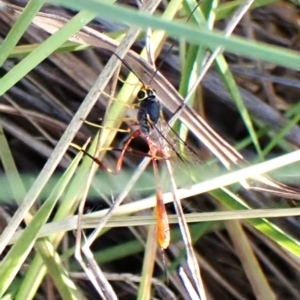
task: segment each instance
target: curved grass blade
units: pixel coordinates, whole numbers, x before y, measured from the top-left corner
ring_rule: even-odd
[[[168,22],[156,16],[150,16],[142,12],[138,12],[132,9],[123,7],[116,5],[111,5],[90,0],[86,0],[84,4],[84,8],[94,12],[106,19],[117,21],[121,18],[129,24],[143,28],[151,27],[153,29],[162,29],[166,31],[172,36],[176,38],[183,38],[192,43],[200,45],[205,45],[209,48],[214,49],[218,47],[221,47],[230,52],[251,58],[266,61],[292,69],[299,70],[300,60],[300,56],[297,52],[286,49],[282,52],[282,48],[256,42],[251,42],[246,39],[238,37],[224,37],[223,35],[216,31],[209,30],[205,28],[192,28],[184,24],[178,24],[174,22]],[[74,0],[71,2],[66,2],[62,0],[52,0],[51,2],[59,4],[76,9],[83,9],[83,3],[79,0]]]
[[[2,297],[26,259],[34,244],[37,238],[38,232],[45,222],[46,223],[54,207],[73,175],[76,169],[82,155],[80,153],[62,177],[58,184],[49,197],[37,212],[16,243],[10,250],[0,264],[0,294]],[[58,288],[68,300],[67,296],[71,299],[78,296],[76,288],[70,277],[68,280],[68,285],[64,280],[66,272],[61,269],[62,265],[58,263],[56,271],[61,271],[60,276],[53,278],[58,285]],[[52,251],[53,256],[55,252]],[[14,264],[11,263],[13,260]]]
[[[31,23],[34,17],[38,12],[46,1],[44,0],[34,0],[28,2],[27,6],[24,8],[23,12],[19,17],[2,43],[0,47],[0,66],[2,66],[4,62],[10,55],[16,45],[28,27]],[[0,9],[7,9],[6,4],[0,4],[5,7]]]

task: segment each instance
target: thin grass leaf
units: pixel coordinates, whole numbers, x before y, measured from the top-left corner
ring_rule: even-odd
[[[22,266],[33,246],[39,231],[42,226],[48,219],[55,205],[69,181],[72,177],[80,160],[81,155],[78,155],[76,161],[75,159],[69,168],[62,177],[58,184],[44,204],[40,208],[26,228],[21,236],[2,261],[0,267],[0,294],[3,295],[15,277],[17,273]],[[63,277],[57,278],[63,284],[59,286],[70,296],[76,293],[76,289],[70,278],[68,281],[69,286],[65,284]],[[14,264],[11,263],[13,260]]]
[[[97,2],[90,0],[86,0],[84,4],[85,9],[96,13],[104,18],[116,21],[121,18],[128,23],[143,28],[150,27],[154,29],[162,29],[166,31],[172,36],[176,38],[183,38],[192,43],[200,45],[205,45],[210,48],[214,49],[220,46],[229,52],[240,55],[277,64],[286,67],[297,70],[299,70],[300,60],[300,56],[296,51],[292,51],[286,48],[284,52],[280,47],[270,46],[264,43],[250,42],[249,40],[238,37],[225,37],[218,32],[201,28],[194,29],[184,24],[178,24],[174,22],[167,22],[156,16],[150,16],[144,13],[136,11],[132,9]],[[81,10],[83,5],[81,1],[77,0],[67,3],[61,0],[56,0],[51,2]]]
[[[300,119],[300,115],[299,110],[298,110],[294,117],[290,119],[287,123],[281,130],[277,131],[275,136],[271,139],[270,143],[263,149],[263,153],[265,156],[269,154],[272,149],[278,145],[281,140],[283,140],[286,134],[292,127],[298,123]]]
[[[47,271],[59,293],[62,299],[69,300],[74,300],[85,298],[76,285],[71,276],[63,264],[62,260],[60,259],[60,255],[56,252],[54,246],[49,240],[45,239],[44,240],[35,242],[35,248],[39,251],[39,255],[41,255],[43,262],[46,267]],[[17,299],[24,299],[24,294],[22,294],[20,289],[16,298]],[[37,278],[33,277],[31,281],[36,278],[38,282],[43,280],[43,276]]]
[[[285,249],[300,258],[300,244],[297,240],[285,233],[279,228],[275,225],[268,221],[263,219],[252,219],[247,221],[260,231],[271,239],[276,243],[280,245]],[[215,191],[211,192],[212,195],[228,208],[238,211],[238,209],[244,209],[247,207],[241,203],[236,201],[236,197],[230,192],[226,188],[222,191]]]
[[[31,22],[34,17],[44,4],[47,1],[43,0],[32,0],[34,1],[29,1],[23,12],[17,20],[11,29],[9,33],[5,38],[0,47],[0,66],[2,66],[5,61],[10,55],[13,49],[16,45],[31,23]]]
[[[235,1],[226,2],[219,5],[216,10],[216,19],[218,20],[223,19],[229,17],[235,12],[236,8],[244,3],[244,1],[242,0],[233,0]],[[255,8],[268,5],[269,4],[276,2],[278,0],[257,0],[259,1],[255,1],[251,7],[252,9]]]
[[[15,84],[46,58],[58,48],[85,25],[91,21],[95,17],[94,13],[83,11],[77,15],[57,33],[51,36],[44,42],[34,51],[28,55],[18,64],[4,76],[0,80],[0,95],[2,95]]]
[[[26,45],[16,46],[10,53],[8,58],[22,58],[28,55],[35,50],[41,45],[39,44],[29,44],[31,45]],[[85,45],[81,45],[77,43],[67,41],[56,50],[53,52],[56,53],[70,52],[81,51],[90,48],[89,46]]]
[[[219,55],[216,59],[216,64],[220,73],[222,76],[223,81],[227,87],[238,110],[242,118],[251,138],[261,161],[264,157],[258,140],[257,134],[255,131],[250,115],[244,103],[236,83],[234,78],[226,61],[222,55]]]
[[[48,265],[52,268],[56,263],[50,260],[47,267],[44,262],[44,258],[49,259],[46,257],[52,257],[52,253],[53,253],[60,243],[66,232],[62,231],[50,236],[48,239],[44,239],[47,244],[49,240],[53,248],[48,255],[43,254],[43,259],[40,254],[36,254],[31,263],[22,282],[22,284],[19,290],[18,294],[21,300],[26,295],[27,299],[33,298],[43,279],[48,269],[47,268]],[[84,186],[82,183],[85,181],[89,170],[90,170],[91,162],[86,156],[82,163],[79,167],[76,173],[69,184],[64,196],[63,200],[60,204],[52,222],[58,221],[66,218],[73,215],[77,208],[80,198],[80,194],[77,187]],[[49,252],[49,246],[43,246],[39,239],[39,247],[45,249],[45,251]],[[60,278],[56,273],[55,277]],[[58,270],[54,270],[55,274]],[[50,274],[52,273],[48,271]]]
[[[22,177],[19,173],[15,163],[14,160],[13,156],[10,150],[9,144],[3,131],[3,128],[1,122],[0,125],[0,145],[1,143],[0,152],[0,156],[6,175],[6,177],[9,183],[10,189],[16,203],[20,204],[21,201],[26,193],[26,189],[23,183]]]
[[[238,256],[250,282],[256,298],[260,298],[262,295],[268,299],[275,299],[275,295],[270,286],[265,275],[262,270],[256,257],[254,253],[249,240],[246,235],[240,222],[236,221],[229,221],[225,223],[225,224]]]
[[[4,134],[2,133],[0,136],[2,143],[1,151],[0,155],[5,168],[7,177],[11,185],[14,196],[17,203],[19,203],[26,193],[26,191],[17,169],[15,165],[11,154]],[[51,260],[51,256],[56,253],[55,252],[50,244],[47,248],[47,241],[39,241],[36,246],[36,250],[43,256],[43,263],[50,261],[48,265],[48,272],[53,276],[54,280],[64,299],[71,299],[72,294],[66,286],[64,282],[62,283],[60,279],[59,273],[63,274],[66,273],[62,267],[54,261]],[[27,280],[22,281],[21,287],[16,296],[18,300],[21,294],[21,299],[24,299],[24,291],[22,287]],[[38,277],[32,277],[33,284],[34,285],[30,284],[30,293],[33,293],[35,291],[33,287],[38,281]],[[28,224],[33,217],[29,214],[25,218]],[[17,256],[24,248],[20,247],[17,250]],[[46,248],[48,249],[48,253],[46,256],[44,252]],[[22,260],[19,265],[19,269],[22,262]],[[49,251],[50,247],[52,251]],[[13,274],[9,275],[13,277]]]

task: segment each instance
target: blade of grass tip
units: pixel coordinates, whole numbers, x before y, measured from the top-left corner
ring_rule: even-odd
[[[10,224],[15,230],[36,199],[58,164],[72,140],[82,124],[81,120],[86,118],[87,115],[98,99],[102,91],[120,62],[115,56],[112,56],[93,86],[78,110],[71,122],[58,143],[52,153],[40,174],[27,194],[21,206],[14,216]],[[70,34],[70,27],[75,26],[77,31],[78,27],[77,21],[79,22],[81,27],[88,21],[89,21],[92,15],[90,13],[82,12],[75,17],[63,28],[51,37],[59,36],[61,32],[65,33],[67,26],[68,30],[68,37]],[[136,34],[136,30],[129,30],[128,34],[116,52],[119,57],[123,57],[130,47],[135,39]],[[12,236],[11,232],[5,229],[0,237],[0,254],[3,250]]]
[[[21,177],[18,171],[16,166],[11,152],[9,146],[8,142],[4,133],[3,128],[1,122],[0,123],[0,145],[1,143],[0,152],[0,158],[4,168],[5,172],[5,174],[9,183],[12,194],[13,192],[14,199],[16,203],[20,204],[22,199],[23,199],[26,194],[26,189],[24,185]],[[27,221],[30,221],[31,218],[29,214],[26,217]]]
[[[261,268],[257,259],[254,254],[249,241],[239,221],[226,221],[225,224],[231,240],[234,246],[235,251],[239,258],[245,272],[249,280],[257,300],[258,299],[275,299],[275,296]],[[221,209],[224,210],[225,208],[220,204]]]
[[[81,164],[78,169],[75,175],[72,179],[64,196],[64,201],[61,202],[52,222],[54,222],[68,217],[74,214],[78,204],[78,200],[79,196],[78,187],[82,186],[82,183],[86,177],[86,170],[90,168],[91,163],[87,160],[87,156]],[[32,299],[40,285],[47,271],[48,263],[47,266],[44,263],[44,258],[47,259],[47,256],[36,254],[29,267],[24,278],[23,278],[21,286],[19,289],[18,294],[21,299]],[[48,257],[52,257],[55,250],[58,246],[60,244],[61,240],[65,234],[65,231],[63,231],[50,236],[48,240],[45,240],[45,244],[49,240],[53,246],[53,249],[48,250],[49,246],[45,245],[45,251],[49,253]],[[43,247],[39,241],[39,247],[43,249]],[[50,261],[50,267],[52,267],[51,264],[56,264]],[[19,298],[15,298],[18,300]]]
[[[68,169],[64,174],[49,197],[41,207],[36,213],[31,221],[27,226],[17,242],[9,251],[5,257],[2,261],[0,265],[0,295],[2,296],[13,280],[27,257],[32,248],[37,237],[39,231],[43,225],[48,219],[55,205],[75,171],[82,155],[81,152],[72,163]],[[69,291],[71,296],[76,289],[74,285]],[[73,281],[69,278],[68,283]],[[61,278],[62,283],[64,278]],[[13,260],[14,264],[11,263]]]
[[[10,55],[20,39],[31,23],[32,20],[37,13],[42,7],[46,0],[30,0],[24,9],[22,14],[20,15],[15,23],[2,43],[0,47],[0,68],[4,62]],[[1,2],[0,5],[5,6],[0,9],[8,9],[10,8]]]

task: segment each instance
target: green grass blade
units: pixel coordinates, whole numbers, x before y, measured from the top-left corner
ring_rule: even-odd
[[[75,171],[82,155],[77,155],[79,156],[75,159],[56,186],[49,197],[36,214],[32,220],[28,225],[24,231],[20,238],[16,243],[10,250],[0,265],[0,295],[2,296],[13,280],[27,257],[33,246],[40,228],[45,224],[49,217],[55,205]],[[69,290],[72,294],[74,287]]]
[[[268,155],[274,147],[276,147],[280,141],[284,139],[285,134],[294,126],[297,125],[300,120],[300,114],[299,109],[300,105],[298,103],[295,107],[285,114],[287,115],[292,114],[288,112],[294,111],[294,113],[295,115],[288,121],[284,127],[283,127],[278,131],[276,131],[276,135],[272,136],[270,143],[263,149],[263,153],[264,155]]]
[[[26,190],[21,177],[18,171],[11,152],[9,146],[8,142],[4,133],[3,130],[1,123],[0,124],[0,145],[1,143],[0,152],[0,158],[4,168],[6,177],[8,181],[10,188],[12,194],[15,201],[19,204],[23,198],[26,193]]]
[[[233,1],[225,2],[220,5],[216,10],[216,19],[218,20],[226,18],[231,16],[238,7],[244,3],[244,1],[242,0],[235,0]],[[255,1],[251,7],[252,9],[255,8],[264,6],[278,1],[276,0],[258,0],[260,1]]]
[[[13,49],[16,45],[31,23],[32,20],[36,14],[41,8],[45,2],[45,0],[31,0],[24,9],[23,13],[19,17],[4,40],[0,47],[0,66],[2,66],[4,62],[9,56]]]
[[[151,16],[145,13],[116,5],[111,5],[90,0],[86,0],[84,3],[79,0],[75,0],[68,2],[61,0],[53,0],[52,2],[75,9],[82,9],[84,8],[95,13],[104,18],[115,21],[119,21],[120,19],[129,24],[143,28],[150,27],[154,29],[162,29],[167,31],[172,36],[176,38],[183,38],[192,43],[200,45],[205,45],[209,48],[214,49],[220,46],[230,52],[259,60],[263,60],[296,70],[300,70],[300,56],[298,52],[285,49],[282,52],[282,48],[268,45],[263,43],[253,42],[243,38],[237,37],[225,37],[222,33],[204,28],[193,28],[187,25],[163,20],[159,17],[155,16]]]
[[[96,16],[93,12],[82,11],[74,17],[62,28],[57,32],[51,36],[44,42],[34,51],[27,56],[18,64],[4,76],[0,80],[0,95],[2,95],[15,84],[20,80],[34,68],[51,54],[72,36],[88,23]]]
[[[10,52],[9,57],[10,58],[22,58],[28,55],[40,46],[40,44],[32,44],[28,45],[25,45],[17,46]],[[53,53],[70,52],[81,51],[87,49],[92,47],[88,45],[82,45],[72,42],[67,41]]]
[[[223,81],[227,88],[240,114],[249,133],[253,144],[254,145],[259,156],[262,161],[263,155],[261,148],[259,144],[258,138],[256,133],[252,122],[251,117],[245,105],[240,93],[237,85],[228,65],[223,55],[219,55],[216,59],[216,63],[218,70],[222,77]]]
[[[264,219],[252,219],[247,221],[256,228],[275,242],[284,248],[298,257],[300,257],[300,243],[295,239],[288,235],[275,225],[268,221]],[[210,193],[223,204],[227,207],[233,210],[237,211],[240,209],[247,209],[247,206],[237,200],[237,198],[230,192],[226,189],[222,190],[217,190]]]
[[[53,221],[61,220],[73,215],[77,209],[79,197],[80,196],[79,189],[84,186],[83,183],[86,179],[91,168],[91,160],[86,156],[78,169],[74,177],[68,186],[67,190],[64,195],[64,200],[60,204],[58,209],[53,219]],[[40,285],[47,271],[47,268],[44,263],[44,256],[42,260],[41,254],[37,253],[31,263],[24,279],[18,293],[20,299],[26,295],[26,299],[32,299]],[[59,244],[66,233],[63,230],[63,232],[52,235],[49,239],[55,250]],[[95,147],[92,149],[90,148],[91,153],[94,153]],[[48,243],[48,239],[45,239],[45,243]],[[49,252],[48,248],[47,246],[46,251]],[[58,271],[55,269],[54,273]],[[52,249],[52,253],[54,252]],[[50,263],[51,266],[51,260]]]

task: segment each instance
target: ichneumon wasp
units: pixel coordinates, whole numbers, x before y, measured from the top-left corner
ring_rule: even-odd
[[[144,83],[130,67],[130,66],[114,53],[123,63],[138,79],[142,85],[141,89],[137,93],[135,104],[132,106],[137,110],[136,121],[133,125],[138,125],[139,129],[135,130],[130,136],[124,144],[114,170],[106,166],[102,161],[88,153],[86,150],[79,149],[92,159],[103,169],[111,173],[115,173],[120,171],[122,166],[124,156],[127,151],[132,153],[141,154],[140,152],[129,149],[131,142],[138,137],[142,137],[146,142],[148,146],[153,169],[156,187],[156,210],[155,208],[157,223],[157,238],[159,245],[162,249],[166,249],[169,246],[170,240],[169,226],[167,214],[163,199],[160,183],[157,160],[168,160],[171,156],[170,152],[182,161],[186,162],[181,156],[174,144],[174,139],[185,146],[189,153],[195,157],[197,155],[168,125],[163,119],[161,111],[162,107],[154,89]],[[167,138],[166,135],[168,131],[173,133],[172,141]],[[153,76],[159,74],[156,69]],[[150,77],[150,82],[151,82],[154,77]]]
[[[147,118],[144,120],[144,124],[148,125],[153,125],[151,124],[155,125],[155,123],[151,117],[152,115],[152,113],[148,113],[148,114],[143,113],[142,115],[146,116],[149,115],[150,117],[151,118]],[[154,142],[150,144],[151,146],[154,145]],[[148,129],[152,129],[150,128],[152,127],[148,126]],[[154,153],[155,148],[152,152],[151,150],[152,153]],[[146,100],[145,98],[144,102]],[[150,122],[151,120],[152,122],[152,123]],[[141,99],[143,98],[142,96]],[[148,106],[147,107],[148,109]]]
[[[149,147],[153,166],[154,174],[156,181],[159,181],[158,174],[157,159],[168,159],[168,155],[164,152],[162,147],[156,143],[156,138],[152,138],[152,134],[155,130],[156,124],[159,120],[159,116],[161,107],[154,90],[150,87],[142,83],[143,86],[137,95],[137,120],[139,124],[139,129],[132,134],[125,144],[118,160],[116,170],[120,170],[123,160],[123,158],[130,144],[133,139],[140,136],[145,139]],[[158,235],[158,240],[160,245],[163,249],[168,247],[170,237],[169,236],[169,227],[164,205],[162,199],[161,189],[157,188],[157,206],[156,211],[157,215]],[[233,158],[239,158],[242,163],[243,159],[238,155],[225,143],[226,150],[226,154],[233,151]],[[100,160],[99,163],[101,167],[108,169]],[[282,186],[278,185],[273,188],[279,190]],[[218,134],[213,133],[214,138],[218,139]],[[206,124],[203,128],[210,130]],[[210,140],[214,140],[210,136]],[[271,183],[267,181],[266,184]],[[98,161],[94,158],[95,161]]]
[[[137,110],[137,124],[140,128],[133,132],[124,144],[116,164],[115,170],[108,168],[105,164],[95,157],[91,155],[83,149],[80,150],[94,160],[101,168],[111,173],[120,172],[122,165],[124,156],[128,149],[133,139],[141,137],[145,140],[149,148],[149,156],[151,157],[156,186],[156,196],[157,202],[156,207],[157,229],[157,239],[159,244],[162,249],[166,249],[170,242],[169,224],[166,209],[163,201],[162,192],[160,188],[157,160],[164,160],[170,157],[167,151],[163,147],[160,142],[161,138],[166,139],[157,127],[157,125],[161,117],[161,105],[154,90],[149,86],[143,85],[137,95],[137,102],[134,106]]]
[[[157,165],[155,160],[168,158],[168,155],[152,140],[148,134],[152,132],[150,129],[154,129],[157,121],[158,121],[157,112],[160,111],[160,103],[157,99],[154,90],[150,87],[142,83],[143,87],[139,92],[137,96],[138,105],[136,107],[138,110],[138,120],[140,124],[140,130],[134,132],[131,137],[126,143],[123,148],[117,163],[116,171],[119,171],[121,167],[124,155],[129,146],[130,142],[136,137],[141,136],[145,139],[150,149],[153,163]],[[235,163],[244,162],[243,158],[232,148],[225,142],[202,120],[197,116],[195,116],[195,123],[199,120],[200,124],[195,124],[196,127],[203,126],[202,131],[207,130],[206,135],[212,134],[207,139],[208,145],[212,141],[215,145],[210,148],[224,164],[229,166],[228,160],[232,160]],[[295,196],[297,191],[290,189],[283,185],[277,183],[271,187],[273,187],[276,193],[283,195],[289,195]],[[93,159],[99,163],[101,167],[110,171],[100,160]],[[265,185],[272,183],[269,179],[264,178]],[[133,70],[122,60],[125,65],[131,70]],[[223,145],[223,153],[219,150]],[[217,142],[221,143],[216,147]],[[158,155],[156,154],[159,152],[163,152]],[[194,113],[190,115],[194,117]],[[165,245],[165,243],[161,243],[159,244]],[[286,194],[283,189],[286,189]],[[150,81],[153,79],[151,76]],[[273,190],[267,190],[271,192]],[[215,138],[215,141],[212,139]],[[156,72],[154,72],[155,76]]]

